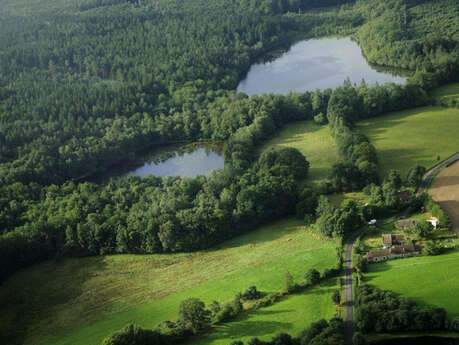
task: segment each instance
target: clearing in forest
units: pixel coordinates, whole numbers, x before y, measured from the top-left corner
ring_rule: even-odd
[[[309,268],[320,270],[334,266],[336,258],[335,241],[323,239],[306,228],[297,219],[286,219],[230,240],[215,248],[201,252],[157,255],[122,255],[81,258],[67,258],[57,262],[45,262],[21,271],[13,276],[0,287],[0,333],[12,343],[51,345],[99,345],[105,336],[131,322],[146,328],[152,328],[162,321],[176,318],[180,302],[189,297],[197,297],[208,303],[214,300],[224,302],[233,298],[236,293],[254,284],[261,291],[270,292],[283,290],[286,270],[290,272],[296,280],[300,279]],[[310,305],[323,304],[323,295],[313,293],[308,299]],[[270,332],[276,333],[275,323],[267,323]],[[329,317],[328,308],[325,314],[314,312],[312,316]],[[301,326],[308,327],[307,323],[300,320]],[[5,343],[5,339],[0,339],[0,343]]]
[[[365,274],[367,284],[373,285],[385,290],[389,290],[398,294],[402,297],[411,299],[420,304],[426,306],[443,307],[451,317],[459,317],[459,300],[457,297],[459,294],[459,248],[441,255],[435,256],[424,256],[395,260],[369,265],[369,273]]]
[[[320,126],[311,121],[302,121],[286,125],[275,137],[268,141],[263,145],[262,150],[277,146],[284,147],[290,147],[297,148],[306,158],[310,165],[307,182],[317,183],[327,178],[329,169],[336,163],[340,161],[337,145],[332,137],[328,126]]]
[[[459,237],[459,160],[449,167],[442,170],[435,178],[429,189],[429,193],[433,198],[448,215],[450,217],[452,224],[452,230],[456,232]]]
[[[457,128],[459,128],[459,109],[428,106],[392,113],[384,116],[359,122],[358,127],[362,133],[366,135],[377,150],[381,178],[386,176],[389,170],[396,169],[401,173],[402,178],[405,178],[408,171],[412,166],[418,164],[428,168],[458,151],[459,141],[457,134]]]

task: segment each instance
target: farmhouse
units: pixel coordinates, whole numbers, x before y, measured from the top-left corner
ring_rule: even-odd
[[[374,250],[367,253],[365,257],[368,262],[377,262],[384,261],[388,259],[390,254],[390,249],[384,249],[380,250]]]
[[[383,234],[382,237],[383,245],[383,249],[391,248],[394,245],[399,245],[406,241],[403,235],[391,234]]]
[[[417,220],[407,219],[409,220],[401,220],[397,221],[397,227],[402,230],[404,230],[414,226],[419,223],[418,222]]]
[[[365,257],[368,262],[377,262],[384,261],[390,259],[406,257],[412,256],[420,253],[420,248],[415,246],[411,243],[407,244],[395,246],[391,248],[386,248],[386,249],[370,251]]]

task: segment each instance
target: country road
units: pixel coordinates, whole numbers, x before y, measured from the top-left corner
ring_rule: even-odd
[[[353,271],[352,264],[352,251],[353,245],[356,239],[363,233],[364,229],[363,228],[358,231],[352,235],[345,247],[345,257],[344,261],[345,273],[345,277],[343,286],[345,291],[345,314],[346,340],[346,345],[352,345],[353,330],[354,326],[353,319],[354,319],[353,310],[354,303],[353,298],[353,293],[352,284],[353,280],[352,275]]]
[[[352,266],[352,251],[354,243],[364,231],[364,227],[355,232],[346,244],[345,249],[344,267],[345,275],[343,287],[345,292],[345,318],[344,318],[346,330],[346,337],[345,341],[346,345],[353,345],[352,341],[354,329],[354,318],[353,309],[354,305],[352,284],[353,280],[352,275],[353,271]],[[429,186],[433,179],[439,171],[441,169],[447,165],[459,159],[459,152],[438,164],[424,174],[423,180],[416,194],[418,196]],[[390,221],[396,217],[395,215],[389,219],[385,221]]]
[[[452,156],[436,165],[428,171],[426,173],[423,178],[423,180],[418,190],[416,195],[419,196],[425,190],[427,186],[429,186],[433,179],[439,171],[441,169],[447,165],[454,162],[459,159],[459,152]]]

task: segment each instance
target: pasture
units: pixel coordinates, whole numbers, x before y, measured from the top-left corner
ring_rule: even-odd
[[[432,197],[448,215],[450,217],[452,224],[452,230],[456,232],[459,237],[459,161],[448,167],[442,170],[435,178],[429,189],[429,192]]]
[[[442,160],[457,152],[459,142],[456,129],[459,128],[459,109],[428,106],[393,113],[380,117],[359,122],[358,129],[369,138],[370,142],[374,145],[377,151],[379,162],[380,176],[384,178],[391,169],[398,169],[403,179],[408,171],[412,166],[418,164],[428,168],[438,163],[438,158]]]
[[[286,125],[282,130],[269,140],[262,146],[261,150],[265,150],[271,147],[292,147],[298,149],[306,158],[310,164],[310,168],[307,180],[308,182],[317,183],[326,179],[328,172],[332,165],[340,161],[337,145],[332,137],[328,126],[320,126],[311,121],[302,121]]]
[[[369,265],[369,271],[365,276],[365,282],[385,290],[389,290],[398,294],[402,297],[411,299],[423,306],[443,307],[451,317],[459,317],[459,300],[457,297],[459,294],[459,250],[457,249],[441,255],[435,256],[424,256],[388,261],[383,263],[373,264]]]
[[[227,323],[217,327],[215,331],[203,337],[188,343],[195,345],[227,345],[236,340],[240,340],[247,344],[252,337],[257,337],[262,340],[269,340],[274,336],[281,332],[288,333],[295,336],[306,328],[313,322],[317,321],[322,318],[329,319],[334,315],[335,307],[331,301],[331,297],[333,292],[337,287],[334,279],[325,282],[321,285],[292,296],[269,307],[258,310],[243,317],[233,322]]]
[[[298,281],[309,268],[323,269],[334,265],[336,257],[335,242],[321,238],[302,225],[302,221],[287,219],[258,229],[229,241],[215,248],[201,252],[157,255],[121,255],[86,258],[68,258],[58,262],[49,261],[29,268],[16,274],[0,287],[0,333],[4,337],[0,342],[32,344],[49,345],[98,345],[105,336],[131,322],[151,328],[163,320],[175,319],[180,302],[189,297],[197,297],[208,303],[214,300],[222,302],[232,299],[235,294],[254,284],[259,290],[269,292],[282,290],[286,271],[290,272]],[[328,311],[323,315],[316,313],[312,316],[328,317]],[[278,332],[271,326],[272,333]],[[312,305],[321,302],[311,301]]]

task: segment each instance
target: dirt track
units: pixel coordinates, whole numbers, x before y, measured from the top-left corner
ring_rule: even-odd
[[[446,168],[436,176],[429,190],[429,192],[433,199],[438,202],[440,206],[449,216],[452,222],[453,228],[459,236],[459,160],[449,167]]]

